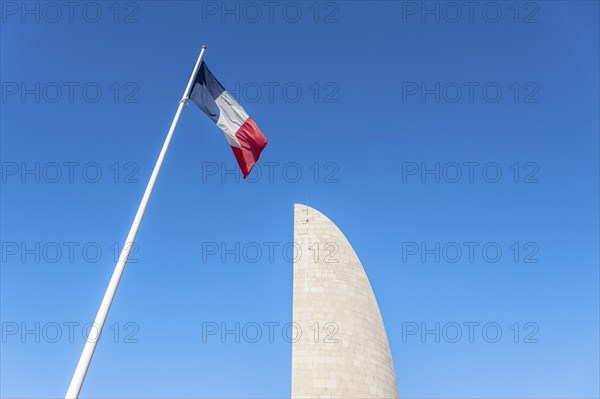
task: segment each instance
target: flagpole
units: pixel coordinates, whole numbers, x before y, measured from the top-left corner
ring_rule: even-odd
[[[89,335],[65,397],[67,399],[74,399],[78,398],[85,377],[104,324],[133,244],[155,184],[167,151],[182,111],[188,98],[195,77],[199,68],[206,46],[203,46],[175,115],[143,196],[126,240],[105,293],[93,325],[94,328],[90,329]]]

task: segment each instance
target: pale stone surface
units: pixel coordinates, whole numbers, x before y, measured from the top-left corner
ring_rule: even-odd
[[[398,394],[392,360],[384,324],[370,283],[357,255],[341,231],[323,214],[305,205],[295,204],[294,209],[294,244],[293,319],[296,331],[289,334],[294,338],[292,345],[292,398],[397,398]]]

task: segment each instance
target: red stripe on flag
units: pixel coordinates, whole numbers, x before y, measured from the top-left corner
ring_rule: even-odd
[[[262,151],[267,146],[267,138],[262,133],[253,120],[249,117],[235,134],[242,148],[232,147],[233,152],[242,171],[244,178],[248,176],[253,166],[257,162]]]

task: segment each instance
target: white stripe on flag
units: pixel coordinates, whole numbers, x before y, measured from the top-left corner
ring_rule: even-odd
[[[241,148],[239,141],[236,136],[236,133],[245,122],[249,116],[245,111],[227,91],[223,91],[215,101],[220,111],[219,119],[218,119],[217,124],[224,132],[226,138],[231,146]]]

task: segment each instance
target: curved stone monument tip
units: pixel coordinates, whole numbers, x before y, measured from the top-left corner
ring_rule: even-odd
[[[367,276],[359,259],[349,242],[339,228],[322,213],[306,205],[294,203],[294,241],[293,328],[289,335],[292,340],[292,398],[397,398],[398,394],[391,354],[386,332],[376,299]]]

